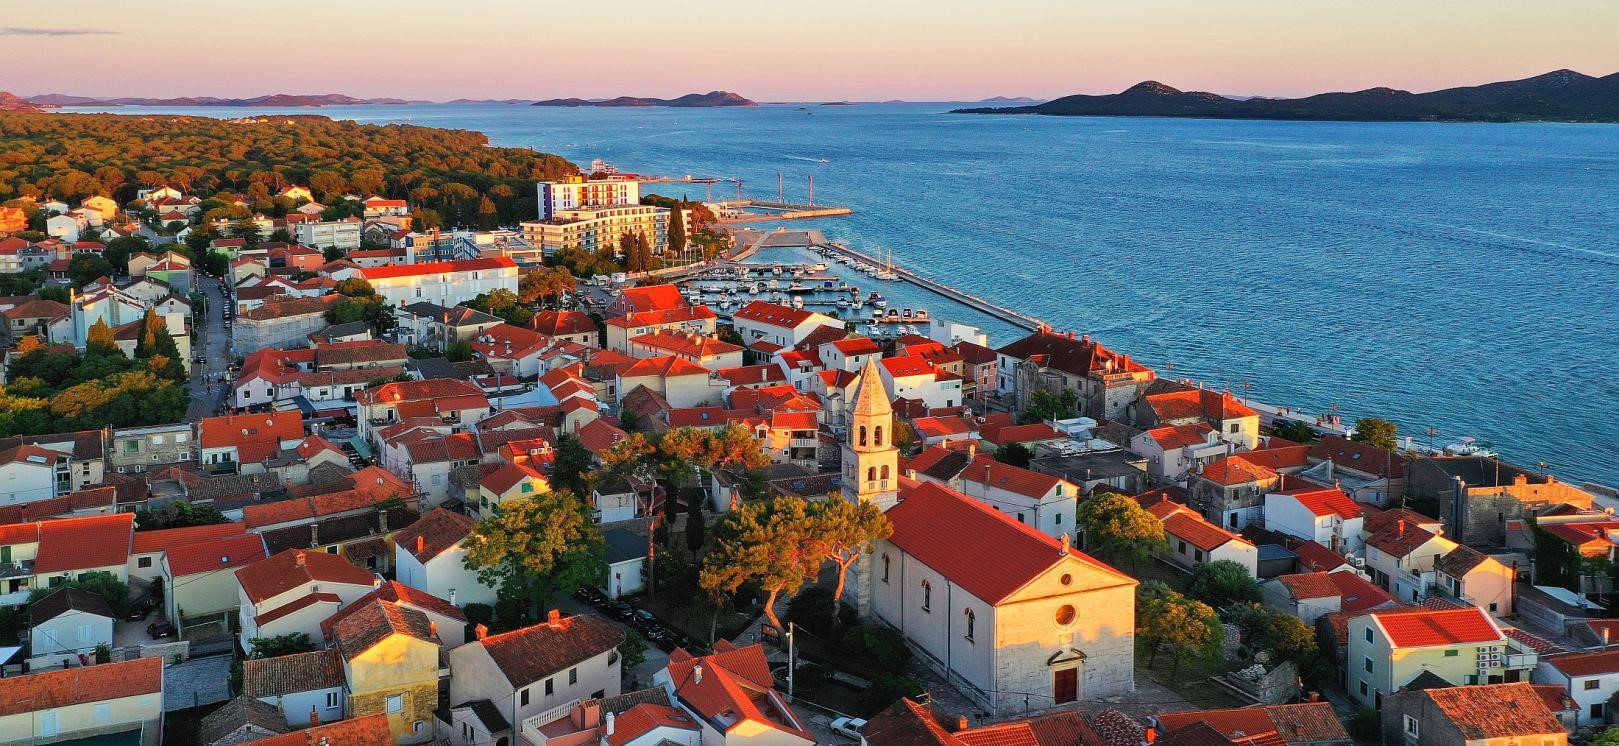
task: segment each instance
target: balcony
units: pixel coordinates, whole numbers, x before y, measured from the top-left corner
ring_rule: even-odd
[[[574,700],[523,719],[521,726],[521,737],[534,746],[545,746],[550,741],[554,739],[571,744],[575,739],[568,739],[582,730],[576,727],[569,716],[573,709],[580,704],[581,700]]]
[[[34,576],[34,560],[20,560],[0,563],[0,580],[5,580],[25,577],[30,578]]]

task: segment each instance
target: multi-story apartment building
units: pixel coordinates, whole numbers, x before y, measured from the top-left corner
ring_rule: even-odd
[[[517,294],[520,273],[517,264],[509,258],[480,258],[464,260],[366,268],[358,272],[391,307],[400,307],[406,304],[427,301],[451,307],[501,288]]]
[[[546,219],[520,223],[521,238],[532,246],[539,247],[545,255],[553,255],[564,248],[594,252],[605,247],[617,250],[625,233],[639,235],[647,240],[652,253],[661,254],[668,246],[667,231],[670,211],[665,208],[634,204],[624,204],[557,211],[554,216]]]
[[[298,224],[296,228],[296,236],[298,243],[320,249],[337,248],[345,251],[359,249],[361,242],[362,223],[358,220],[351,219],[338,221],[306,222]]]
[[[590,180],[579,175],[552,182],[540,182],[537,187],[539,213],[541,220],[551,219],[566,211],[607,206],[638,205],[640,201],[640,181],[616,178],[597,180]]]

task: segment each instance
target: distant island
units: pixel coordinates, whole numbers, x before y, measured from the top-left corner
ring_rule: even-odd
[[[600,100],[573,98],[551,99],[534,102],[532,106],[567,107],[665,107],[686,108],[745,107],[758,106],[757,102],[728,91],[712,91],[705,94],[692,93],[672,99],[623,96]]]
[[[41,106],[149,106],[160,107],[199,106],[250,107],[314,107],[332,105],[399,104],[417,103],[409,100],[395,98],[383,98],[363,99],[340,94],[274,94],[245,98],[191,97],[158,98],[144,97],[121,97],[107,98],[80,96],[64,94],[45,94],[25,98],[30,103]]]
[[[984,104],[1036,104],[1045,100],[1028,97],[1016,97],[996,96],[989,98],[983,99],[977,102]]]
[[[1440,90],[1421,94],[1388,88],[1374,88],[1357,92],[1329,93],[1294,99],[1272,98],[1238,99],[1207,92],[1185,92],[1155,81],[1142,82],[1116,95],[1072,95],[1033,106],[964,108],[951,113],[986,114],[1033,114],[1063,116],[1142,116],[1203,118],[1356,121],[1423,121],[1488,122],[1533,121],[1619,122],[1619,73],[1599,78],[1564,69],[1527,79]]]
[[[0,112],[39,112],[40,108],[32,103],[8,92],[0,91]]]

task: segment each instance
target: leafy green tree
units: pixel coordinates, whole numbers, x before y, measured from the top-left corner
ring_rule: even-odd
[[[1364,417],[1356,421],[1351,439],[1357,442],[1361,442],[1379,448],[1392,450],[1398,446],[1397,433],[1397,425],[1389,420],[1372,417]]]
[[[452,362],[463,362],[470,361],[473,355],[473,351],[470,342],[466,340],[459,340],[452,343],[446,348],[445,355],[446,359]]]
[[[118,274],[114,267],[105,259],[98,255],[86,253],[75,255],[70,261],[68,269],[68,276],[75,286],[83,286],[103,276],[111,278]]]
[[[590,490],[589,478],[594,458],[592,454],[575,435],[568,433],[560,436],[557,443],[551,474],[551,483],[556,488],[579,494],[585,494]]]
[[[702,588],[712,594],[734,593],[747,581],[757,582],[767,594],[764,611],[771,623],[779,628],[782,624],[774,607],[781,594],[792,595],[816,577],[824,557],[813,544],[816,522],[810,519],[807,501],[796,497],[785,497],[773,501],[744,503],[724,516],[716,526],[716,540],[705,557],[699,578]]]
[[[65,587],[74,588],[92,593],[102,598],[120,619],[128,613],[130,601],[130,591],[128,585],[109,572],[101,571],[93,571],[83,573],[55,587],[36,587],[30,591],[28,603],[32,603]]]
[[[617,648],[621,658],[621,670],[627,679],[630,675],[634,668],[645,662],[648,650],[648,643],[636,629],[625,627],[625,641]]]
[[[127,267],[129,259],[137,254],[151,251],[150,242],[143,236],[136,236],[124,237],[120,236],[110,239],[101,253],[103,257],[113,266],[121,270]]]
[[[208,525],[215,525],[229,522],[229,518],[212,505],[200,505],[181,500],[173,502],[165,506],[148,510],[136,510],[137,531],[142,531]]]
[[[355,276],[340,281],[334,286],[334,290],[339,294],[353,298],[370,297],[376,297],[377,293],[367,279],[363,277]]]
[[[807,512],[812,545],[823,560],[833,563],[838,573],[833,593],[834,602],[842,602],[848,569],[863,556],[869,554],[875,541],[886,539],[892,535],[893,527],[881,509],[870,503],[856,504],[840,498],[809,503]]]
[[[268,637],[256,637],[249,640],[249,659],[266,659],[307,652],[312,652],[317,649],[307,633],[298,632]]]
[[[669,217],[668,242],[670,250],[678,254],[684,252],[687,244],[686,228],[683,210],[678,205],[671,208]]]
[[[1101,492],[1081,502],[1077,510],[1076,522],[1082,531],[1087,546],[1108,562],[1115,564],[1127,563],[1133,568],[1141,561],[1167,546],[1167,542],[1162,523],[1130,497],[1115,492]]]
[[[1215,608],[1225,608],[1233,604],[1257,602],[1261,599],[1261,591],[1257,582],[1244,566],[1232,560],[1218,560],[1201,564],[1193,571],[1187,587],[1187,594]]]
[[[1170,591],[1167,595],[1156,594],[1139,596],[1137,606],[1137,640],[1149,650],[1148,664],[1152,665],[1159,649],[1167,645],[1170,649],[1175,661],[1173,676],[1178,675],[1179,667],[1184,661],[1197,659],[1212,660],[1218,657],[1223,639],[1223,630],[1218,615],[1206,604],[1185,597]]]
[[[1032,393],[1028,404],[1019,419],[1022,424],[1033,424],[1045,421],[1065,419],[1075,415],[1079,397],[1074,390],[1065,388],[1055,392],[1044,390],[1038,390]]]
[[[553,491],[503,502],[497,514],[475,525],[472,532],[473,540],[465,558],[466,567],[477,571],[481,582],[498,588],[501,597],[521,600],[535,609],[542,608],[555,596],[604,579],[607,572],[604,543],[600,529],[595,525],[585,501],[566,491]]]
[[[994,456],[997,461],[1022,468],[1028,469],[1034,455],[1031,449],[1021,443],[1014,442],[1002,446],[996,450]]]
[[[703,500],[696,495],[688,500],[688,508],[685,532],[688,551],[695,555],[704,544],[706,528],[703,506]]]
[[[785,620],[816,635],[824,638],[832,634],[837,615],[838,607],[831,590],[822,586],[812,585],[802,590],[790,600]]]
[[[1317,660],[1318,646],[1315,630],[1298,617],[1276,610],[1266,608],[1255,603],[1233,605],[1228,613],[1229,620],[1240,630],[1243,642],[1251,649],[1272,651],[1280,659],[1292,661],[1302,670]]]

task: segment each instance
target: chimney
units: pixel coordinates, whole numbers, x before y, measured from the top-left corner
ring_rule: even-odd
[[[475,635],[476,639],[481,640],[485,639],[488,634],[488,627],[484,624],[481,623],[475,626]]]
[[[1610,627],[1605,625],[1602,629],[1602,636],[1603,644],[1606,648],[1610,643]]]
[[[449,590],[448,599],[447,599],[452,606],[456,604],[456,590],[453,588]]]
[[[695,665],[692,670],[692,677],[693,683],[701,683],[703,674],[703,669],[701,665]]]
[[[1157,738],[1157,730],[1153,727],[1148,727],[1144,729],[1143,736],[1143,742],[1150,745],[1155,743]]]
[[[373,589],[380,588],[383,582],[382,576],[373,574]]]
[[[430,621],[429,624],[429,632],[430,636],[437,637],[438,635],[438,628],[436,622]]]
[[[615,733],[615,714],[609,711],[604,716],[604,727],[605,735],[610,737]]]
[[[967,716],[963,715],[959,715],[956,724],[956,732],[959,732],[967,730],[969,726],[969,721]]]
[[[303,568],[306,566],[305,561],[305,553],[301,550],[296,552],[295,557],[295,568]]]
[[[1397,537],[1403,537],[1406,527],[1406,521],[1404,518],[1400,518],[1397,522]]]
[[[561,618],[559,609],[553,608],[548,611],[547,618],[547,623],[553,625],[558,623]]]
[[[310,530],[310,544],[311,548],[320,546],[319,537],[319,523],[317,520],[316,522],[309,524]]]
[[[313,704],[310,711],[308,725],[312,728],[317,726],[320,724],[318,712],[315,706]]]
[[[970,459],[976,457],[977,449],[977,439],[969,439],[967,443],[967,453]]]
[[[1307,697],[1307,701],[1311,702],[1315,702],[1320,701],[1320,693],[1316,691],[1309,691]]]
[[[418,535],[416,538],[416,546],[415,551],[418,555],[425,552],[425,535]]]
[[[378,512],[380,533],[385,534],[389,533],[388,516],[388,509],[379,509]]]
[[[1067,532],[1063,532],[1060,537],[1060,553],[1065,555],[1068,554],[1071,544],[1071,535]]]

